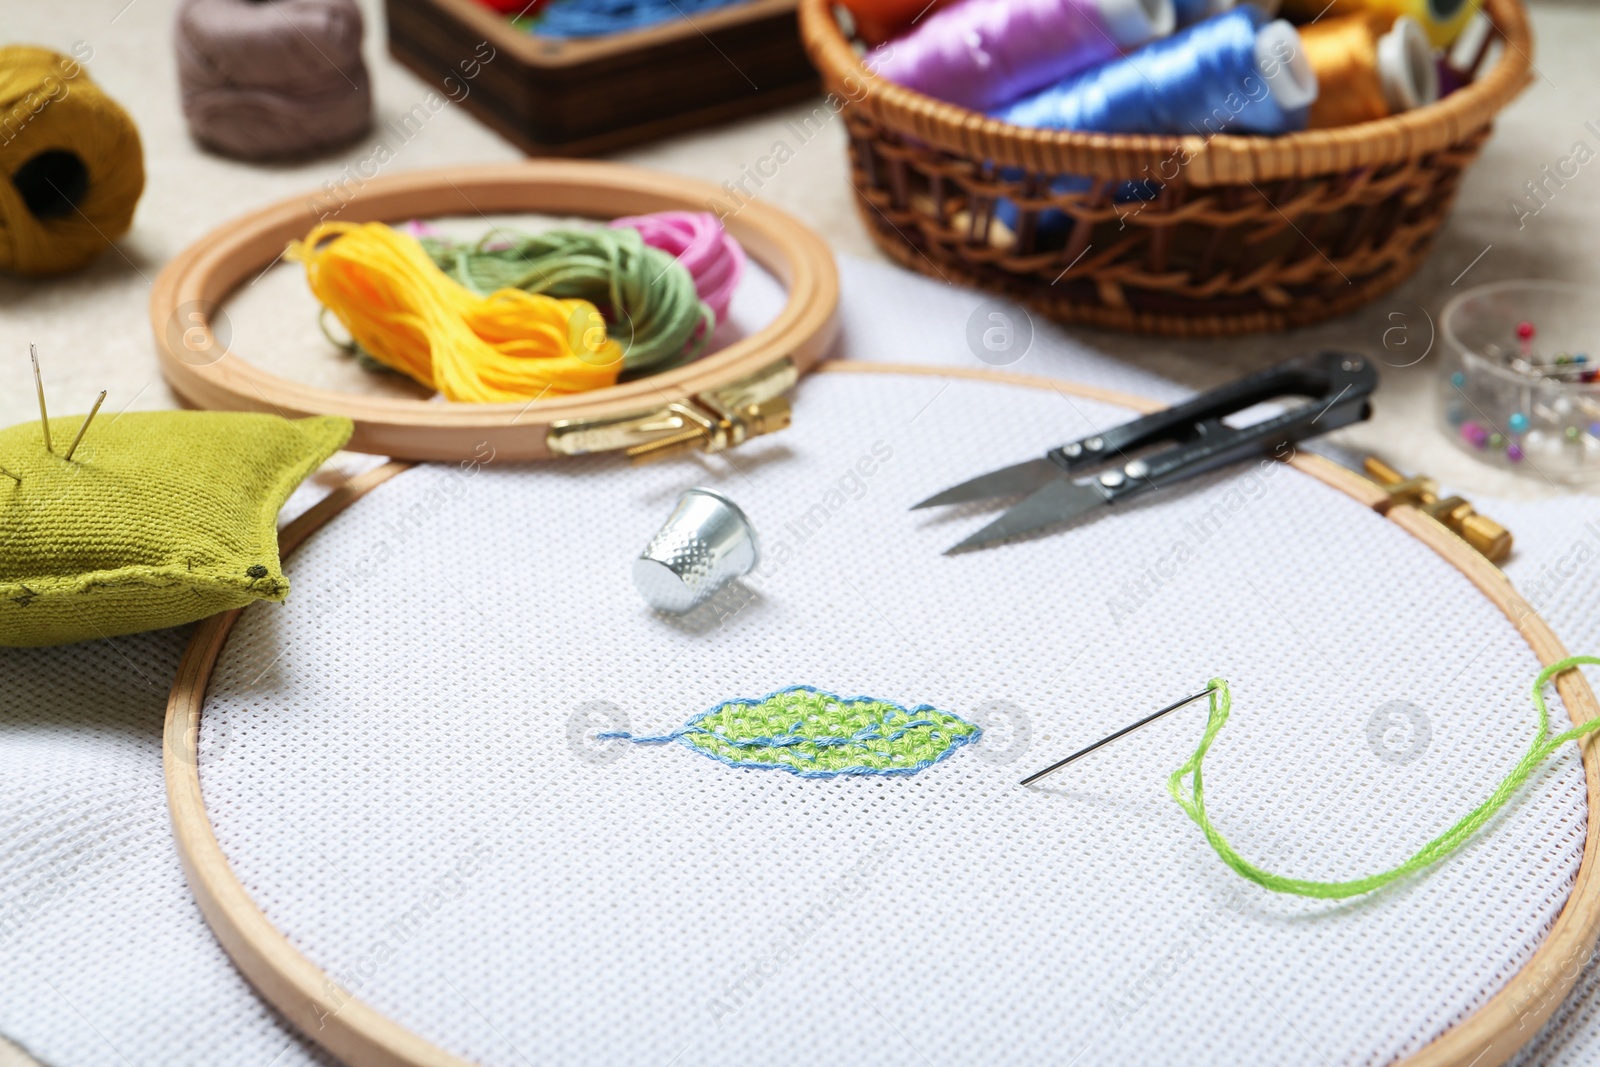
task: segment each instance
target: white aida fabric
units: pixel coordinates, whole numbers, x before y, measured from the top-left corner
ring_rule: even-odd
[[[1000,371],[1061,378],[1171,403],[1192,395],[1192,390],[1129,365],[1022,306],[982,292],[957,287],[883,263],[839,257],[842,295],[840,305],[841,355],[854,361],[907,363]],[[768,285],[760,281],[740,290],[753,318],[769,307]]]
[[[329,1062],[258,1001],[232,968],[196,911],[172,848],[161,780],[160,728],[166,696],[188,629],[53,650],[0,650],[0,1030],[47,1064],[119,1067],[128,1064],[301,1064]],[[977,366],[960,332],[984,298],[893,270],[844,258],[841,356]],[[1600,569],[1579,547],[1600,551],[1592,498],[1541,503],[1479,503],[1517,532],[1519,549],[1506,568],[1574,651],[1600,649]],[[1214,905],[1175,913],[1129,942],[1128,959],[1145,952],[1133,992],[1095,986],[1091,975],[1052,971],[1043,979],[1091,1006],[1149,1004],[1124,1029],[1147,1029],[1161,1012],[1187,1018],[1186,991],[1211,973],[1194,969],[1232,936],[1226,871],[1207,884]],[[1153,776],[1140,779],[1139,811],[1158,812],[1171,801],[1153,790],[1168,766],[1183,756],[1202,713],[1192,710],[1169,726],[1125,741],[1130,753],[1107,750],[1107,764],[1084,763],[1085,804],[1104,802],[1096,817],[1116,817],[1111,788],[1133,758]],[[1180,387],[1133,372],[1042,323],[1026,355],[1006,370],[1058,376],[1164,399],[1184,395]],[[1577,990],[1516,1063],[1584,1067],[1600,1059],[1600,964],[1588,960]],[[740,1008],[744,1027],[775,1035],[814,1032],[815,1006],[777,996],[759,1012]],[[1006,764],[1000,787],[1066,750],[1089,729],[1047,740],[1030,718],[1022,753]],[[843,959],[883,958],[909,922],[891,915],[861,946],[813,937],[810,950]],[[1155,649],[1168,634],[1212,625],[1210,619],[1155,600],[1140,612]],[[987,752],[991,740],[1002,759],[1011,734],[1004,715],[994,714],[987,741],[926,772],[924,787]],[[286,520],[367,460],[343,455],[285,508]],[[759,968],[773,940],[759,937],[717,972],[716,982],[735,988],[752,966]],[[1513,730],[1527,729],[1521,674],[1507,679],[1501,714]],[[718,991],[695,988],[685,1026],[716,1033],[707,1005]],[[738,295],[755,325],[770,311],[757,275]],[[924,1020],[900,1014],[896,994],[878,1006],[908,1036],[917,1041]],[[853,1062],[850,1034],[887,1027],[884,1018],[857,1004],[866,1017],[839,1038]],[[638,549],[670,492],[634,517]],[[941,396],[917,422],[937,416],[947,428],[960,419]],[[638,749],[625,758],[699,759],[682,750]],[[951,524],[935,549],[976,527],[981,515]],[[1219,758],[1252,705],[1241,689],[1238,718],[1223,735]],[[1320,559],[1301,581],[1312,593],[1326,585]],[[937,383],[899,380],[900,387],[933,399]],[[1465,806],[1483,783],[1463,781],[1452,795]],[[319,536],[321,542],[340,538],[352,512]],[[1151,679],[1147,700],[1171,700],[1171,691]],[[1065,1063],[1083,1047],[1068,1043],[1049,1057]],[[1066,935],[1041,925],[1035,939],[1046,944]],[[1071,427],[1053,424],[1041,435],[1051,444]],[[1234,833],[1233,810],[1218,806],[1218,819]],[[1078,402],[1080,408],[1120,420],[1128,416]],[[618,1005],[610,991],[589,989],[589,996]],[[1011,898],[1010,888],[992,895],[995,907]],[[1423,974],[1416,988],[1433,989],[1435,978]],[[1058,835],[1044,837],[1045,847],[1063,849]],[[1047,880],[1080,877],[1064,867]],[[1397,838],[1385,861],[1406,851]],[[1469,635],[1466,619],[1447,628]],[[1092,1048],[1078,1063],[1101,1062]],[[1197,845],[1195,863],[1213,863]],[[986,448],[970,467],[987,466]],[[1194,831],[1164,823],[1175,836]],[[1118,1017],[1106,1006],[1102,1027]],[[827,791],[844,783],[808,783]],[[957,475],[941,470],[939,485]],[[671,721],[664,712],[648,725]]]
[[[278,927],[330,974],[327,1009],[354,993],[454,1053],[482,1063],[726,1064],[839,1062],[1382,1063],[1414,1050],[1483,1003],[1523,965],[1565,900],[1583,848],[1586,803],[1575,751],[1553,760],[1484,835],[1424,877],[1342,905],[1286,899],[1255,889],[1224,867],[1165,792],[1165,777],[1191,750],[1205,717],[1198,705],[1111,747],[1037,789],[1020,789],[1018,777],[1222,674],[1234,685],[1235,714],[1207,762],[1207,802],[1240,850],[1276,870],[1317,878],[1351,877],[1396,863],[1485,795],[1531,740],[1533,655],[1467,580],[1385,519],[1289,468],[1219,475],[1065,532],[958,557],[939,555],[986,513],[908,514],[911,502],[1004,456],[1028,456],[1125,414],[1047,391],[910,377],[831,373],[801,384],[794,428],[733,457],[632,469],[608,459],[545,467],[419,468],[350,508],[292,558],[290,604],[246,613],[217,670],[201,737],[203,787],[221,843],[248,889]],[[817,780],[728,767],[681,748],[594,741],[596,729],[664,734],[714,704],[795,684],[940,707],[988,725],[985,740],[912,777]],[[682,488],[705,483],[736,499],[764,535],[766,563],[735,592],[676,622],[650,613],[630,585],[627,566]]]
[[[1484,513],[1504,518],[1517,535],[1517,553],[1504,568],[1532,605],[1574,651],[1592,653],[1600,647],[1600,503],[1592,499],[1505,502],[1485,500],[1478,502]],[[1582,969],[1576,986],[1544,1028],[1513,1063],[1518,1067],[1587,1067],[1600,1062],[1600,950],[1581,959],[1562,961],[1564,973]]]
[[[129,1064],[223,1064],[332,1063],[285,1027],[252,993],[212,938],[189,895],[172,842],[162,777],[162,727],[168,692],[191,627],[51,649],[0,649],[0,1030],[39,1059],[59,1067],[125,1067]]]
[[[162,728],[172,680],[193,628],[187,627],[56,648],[0,650],[0,1030],[47,1064],[68,1065],[335,1063],[258,1000],[221,950],[193,904],[172,841],[162,774]],[[341,453],[297,490],[282,512],[285,522],[325,495],[331,487],[374,465],[374,457]],[[31,1062],[0,1038],[0,1067]]]
[[[58,649],[0,649],[0,1032],[46,1063],[58,1065],[195,1064],[300,1064],[327,1061],[255,997],[221,951],[194,906],[171,842],[161,766],[161,730],[167,695],[191,627]],[[757,330],[783,302],[780,288],[754,263],[734,302],[730,334]],[[343,453],[297,491],[281,513],[286,523],[341,480],[373,465],[374,458]],[[890,304],[907,297],[893,290],[894,274],[868,272]],[[858,279],[856,295],[871,299]]]

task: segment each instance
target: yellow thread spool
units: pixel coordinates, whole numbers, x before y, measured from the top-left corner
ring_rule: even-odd
[[[322,223],[289,249],[289,255],[303,262],[311,290],[373,358],[440,392],[447,400],[470,402],[514,402],[614,386],[622,366],[622,347],[607,337],[599,311],[587,300],[557,298],[510,288],[480,297],[441,272],[416,240],[380,223]]]
[[[1418,22],[1435,48],[1442,48],[1454,41],[1480,7],[1481,0],[1331,0],[1283,0],[1280,12],[1296,23],[1362,13],[1372,18],[1378,31],[1387,30],[1399,16],[1408,16]]]
[[[1436,101],[1440,84],[1434,56],[1423,28],[1408,16],[1397,17],[1389,31],[1380,36],[1367,15],[1358,14],[1320,20],[1300,28],[1301,43],[1319,84],[1319,95],[1309,110],[1309,126],[1315,129],[1367,122]]]
[[[86,76],[78,60],[35,46],[0,47],[0,225],[0,270],[26,275],[49,275],[77,269],[95,258],[111,241],[128,231],[145,180],[139,133],[129,115]]]

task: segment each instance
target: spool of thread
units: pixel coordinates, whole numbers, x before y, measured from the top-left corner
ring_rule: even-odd
[[[1272,20],[1252,4],[1247,3],[1043,91],[996,113],[1004,121],[1031,127],[1106,132],[1158,134],[1277,134],[1306,128],[1308,106],[1318,98],[1318,85],[1295,28],[1283,20]]]
[[[857,36],[870,45],[880,44],[902,33],[934,11],[949,4],[950,0],[865,0],[843,0],[841,6],[848,10],[853,20]]]
[[[1171,32],[1175,22],[1173,0],[962,0],[921,20],[915,30],[868,55],[867,64],[877,74],[903,86],[964,107],[985,111],[1003,106],[1041,88],[1118,56],[1120,52]]]
[[[176,15],[175,40],[183,110],[195,141],[221,154],[252,161],[300,158],[339,148],[363,134],[371,125],[371,82],[361,54],[363,20],[355,0],[182,0]]]
[[[1396,19],[1388,32],[1380,35],[1374,31],[1371,20],[1360,14],[1320,20],[1301,28],[1300,34],[1307,58],[1318,80],[1319,93],[1308,114],[1311,128],[1327,128],[1374,120],[1434,102],[1439,97],[1439,78],[1434,53],[1421,26],[1407,15]]]
[[[1386,31],[1399,16],[1408,16],[1419,23],[1434,47],[1443,48],[1455,40],[1479,9],[1482,0],[1282,0],[1281,13],[1293,21],[1307,23],[1327,18],[1358,14],[1365,15],[1372,19],[1377,30]]]
[[[77,60],[36,46],[0,47],[0,174],[0,270],[23,275],[48,275],[81,268],[128,230],[145,182],[140,136],[130,116],[87,77]]]
[[[699,298],[712,310],[718,324],[726,320],[732,296],[742,276],[745,259],[741,246],[723,227],[714,215],[702,212],[666,211],[645,215],[614,219],[609,225],[637,229],[646,244],[672,255],[687,269],[693,278]]]

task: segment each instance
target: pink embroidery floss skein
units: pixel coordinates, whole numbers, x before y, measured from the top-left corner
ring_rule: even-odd
[[[741,247],[712,214],[683,211],[666,211],[646,215],[614,219],[611,227],[630,227],[638,230],[645,243],[675,256],[693,277],[698,296],[713,312],[718,323],[725,321],[732,296],[743,273],[744,255]]]
[[[194,139],[218,153],[246,160],[288,159],[313,155],[349,143],[369,128],[371,120],[371,82],[361,54],[363,19],[355,0],[181,0],[176,16],[175,39],[183,109]]]
[[[1170,34],[1175,26],[1174,0],[963,0],[927,16],[913,32],[879,47],[866,60],[870,69],[888,80],[945,101],[980,111],[991,111],[1064,78],[1115,57],[1150,40]]]

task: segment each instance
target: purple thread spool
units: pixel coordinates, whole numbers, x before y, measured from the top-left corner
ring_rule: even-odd
[[[879,47],[867,59],[868,68],[890,81],[948,102],[986,112],[1171,32],[1176,24],[1173,0],[965,0],[931,14],[910,34]]]

